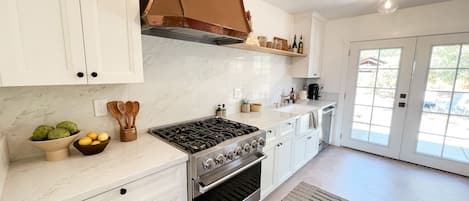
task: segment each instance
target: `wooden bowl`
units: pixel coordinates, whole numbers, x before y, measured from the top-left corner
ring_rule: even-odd
[[[253,112],[260,112],[262,105],[257,103],[252,103],[250,106],[250,111]]]
[[[79,136],[78,133],[76,133],[68,137],[57,139],[52,140],[36,141],[32,141],[29,137],[29,142],[36,147],[40,149],[45,152],[47,161],[57,161],[62,160],[68,158],[70,154],[69,149],[70,144]]]
[[[78,150],[84,155],[94,155],[103,152],[106,147],[109,143],[111,139],[111,137],[109,137],[108,140],[104,141],[99,144],[95,145],[79,145],[78,142],[80,140],[78,140],[73,143],[74,147]]]

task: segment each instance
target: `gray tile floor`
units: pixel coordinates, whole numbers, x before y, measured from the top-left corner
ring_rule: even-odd
[[[469,201],[469,178],[440,171],[374,155],[349,149],[330,146],[330,147],[322,152],[314,159],[307,164],[288,180],[268,196],[264,201],[277,201],[282,199],[286,195],[299,183],[303,181],[321,188],[332,193],[345,198],[351,201]]]

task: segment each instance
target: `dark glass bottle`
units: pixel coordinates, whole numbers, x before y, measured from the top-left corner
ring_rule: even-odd
[[[296,35],[294,35],[294,40],[292,46],[292,51],[296,53],[298,50],[298,46],[296,40]]]
[[[299,54],[303,54],[304,44],[303,43],[302,36],[301,34],[299,41],[298,48],[298,52]]]

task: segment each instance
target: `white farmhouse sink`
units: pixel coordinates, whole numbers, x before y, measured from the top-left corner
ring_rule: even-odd
[[[281,107],[274,109],[274,111],[287,113],[294,114],[302,114],[307,113],[311,111],[319,109],[318,107],[305,105],[297,104],[293,104],[287,106]]]

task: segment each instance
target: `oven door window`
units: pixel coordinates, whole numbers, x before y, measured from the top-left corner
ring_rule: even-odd
[[[258,163],[235,176],[216,187],[205,193],[195,198],[194,197],[194,201],[235,201],[256,200],[260,200],[260,185],[261,167],[261,163]]]

